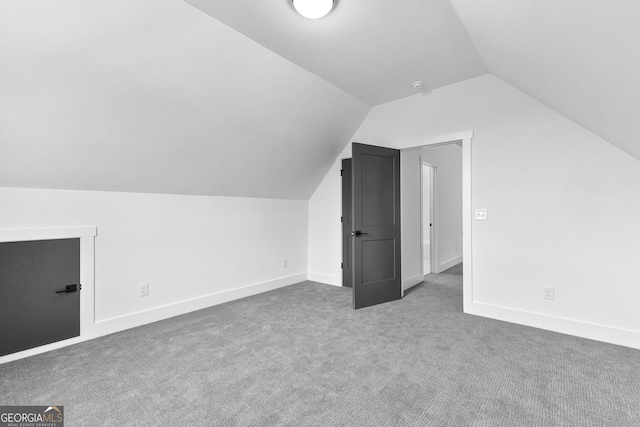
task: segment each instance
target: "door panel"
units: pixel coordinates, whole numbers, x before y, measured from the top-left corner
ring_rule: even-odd
[[[353,231],[352,224],[353,215],[352,210],[352,159],[342,159],[342,183],[342,231],[343,253],[342,272],[343,282],[343,286],[348,287],[352,287],[353,274],[352,263],[353,251],[351,233]]]
[[[80,239],[61,239],[57,240],[0,243],[0,356],[74,337],[80,335],[80,293],[79,289],[80,263]],[[66,293],[66,285],[77,285],[77,291]]]
[[[368,285],[373,283],[395,279],[396,274],[395,265],[395,243],[394,239],[387,239],[383,240],[366,240],[362,242],[362,263],[363,277],[362,279],[363,285]]]
[[[366,184],[362,186],[362,226],[371,226],[392,225],[395,223],[394,212],[394,174],[395,170],[394,159],[392,158],[375,155],[371,155],[363,153],[361,157],[362,177],[362,182]]]
[[[400,154],[399,150],[354,143],[352,164],[353,188],[353,253],[353,304],[356,309],[401,298],[400,209]]]

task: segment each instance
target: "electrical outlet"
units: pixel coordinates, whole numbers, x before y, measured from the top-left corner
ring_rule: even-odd
[[[554,295],[554,288],[552,287],[543,287],[543,298],[549,300],[554,300],[555,296]]]
[[[487,209],[475,209],[475,219],[478,220],[487,220],[488,218],[488,213]]]
[[[139,297],[145,297],[149,295],[149,285],[148,283],[144,283],[139,285]]]
[[[287,259],[283,259],[282,262],[282,268],[287,268],[288,266],[288,261]]]

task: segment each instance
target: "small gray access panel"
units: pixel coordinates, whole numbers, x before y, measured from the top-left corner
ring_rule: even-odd
[[[65,239],[0,243],[0,356],[79,336],[80,330],[80,239]]]

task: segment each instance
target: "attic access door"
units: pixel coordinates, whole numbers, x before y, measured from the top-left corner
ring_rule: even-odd
[[[45,240],[0,243],[0,357],[5,355],[78,336],[80,332],[80,238],[67,239]]]
[[[401,272],[400,219],[400,150],[353,143],[352,174],[353,242],[353,305],[355,309],[400,299],[402,295]]]

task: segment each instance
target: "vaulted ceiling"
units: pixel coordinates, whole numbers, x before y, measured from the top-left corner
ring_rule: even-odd
[[[326,80],[370,105],[376,105],[415,94],[411,82],[424,81],[426,90],[443,86],[487,73],[487,71],[449,0],[403,0],[399,3],[381,0],[339,0],[331,14],[319,20],[310,20],[298,15],[291,6],[290,0],[263,1],[247,0],[222,1],[202,0],[184,0],[215,18],[282,56]]]
[[[490,72],[635,157],[640,159],[640,73],[640,2],[633,0],[604,1],[600,0],[451,0],[482,59]]]
[[[640,97],[640,3],[634,0],[606,2],[599,0],[487,0],[480,2],[472,0],[339,0],[334,11],[322,20],[306,20],[293,11],[289,0],[95,0],[24,0],[0,2],[0,185],[5,186],[307,199],[373,106],[414,94],[411,82],[423,80],[426,91],[490,72],[640,159],[638,104]]]

